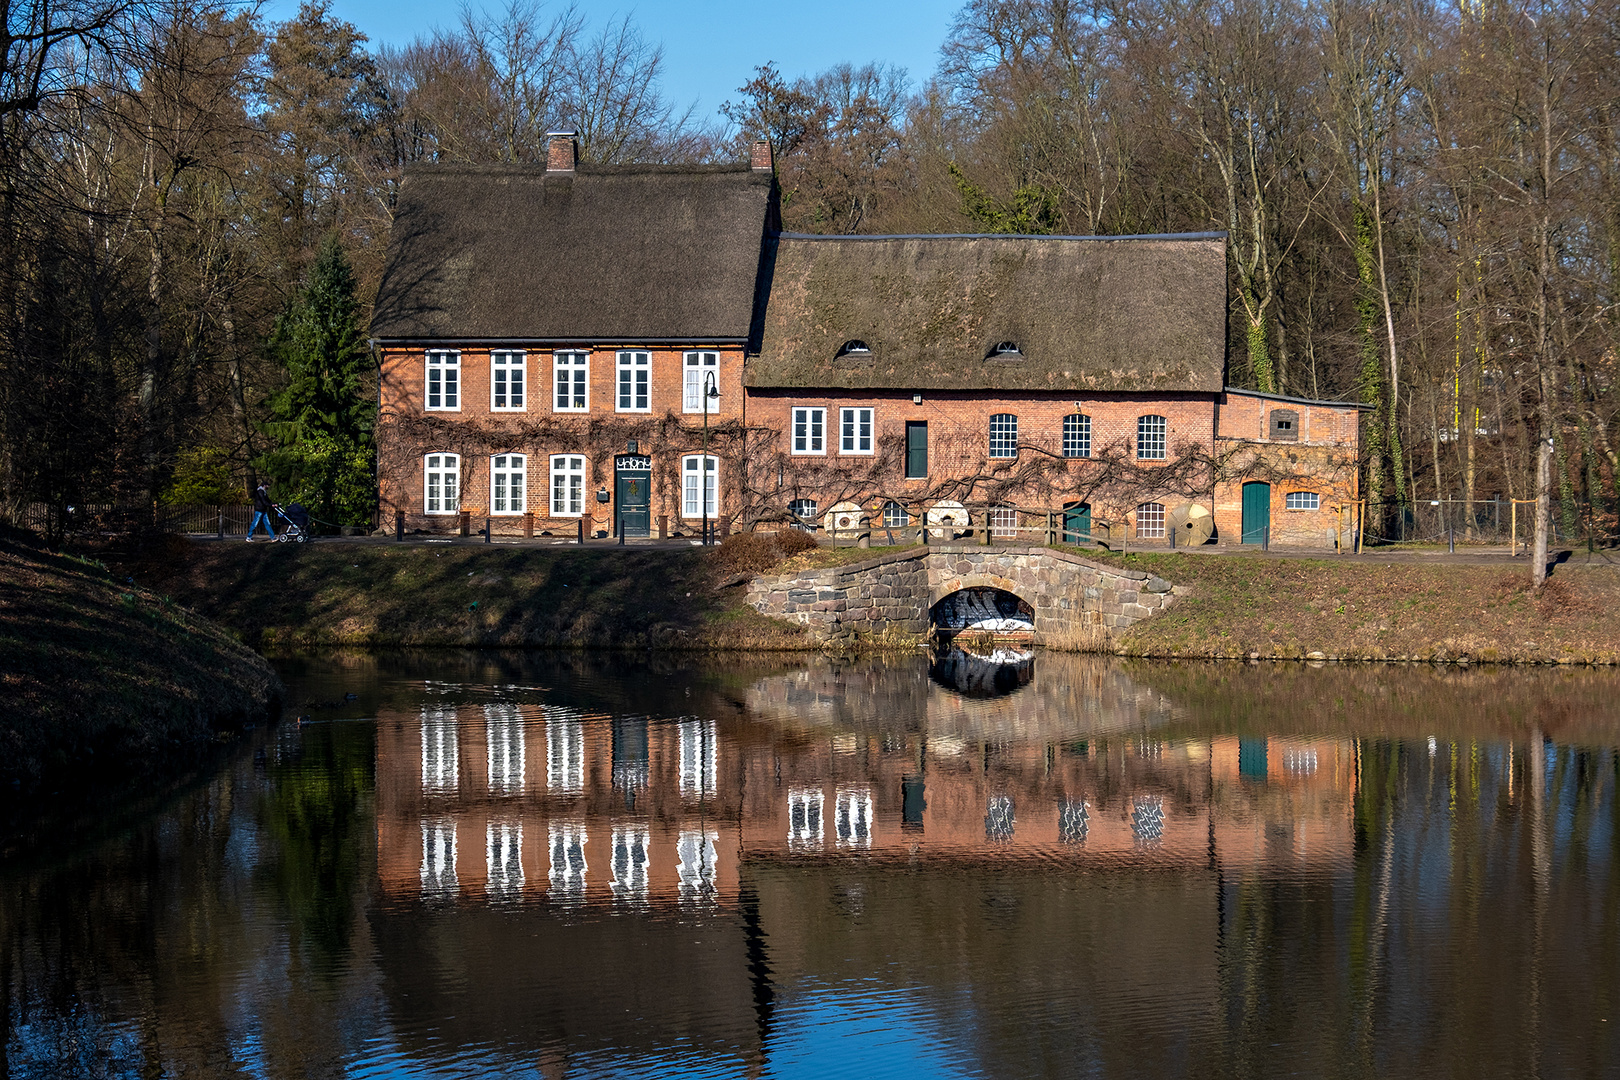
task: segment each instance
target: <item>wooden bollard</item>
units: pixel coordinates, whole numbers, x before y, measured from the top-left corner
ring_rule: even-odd
[[[405,512],[402,510],[396,510],[395,515],[395,537],[396,541],[403,541],[405,529]]]
[[[532,540],[534,535],[534,516],[532,511],[525,513],[523,518],[524,524],[523,528],[524,532],[524,538],[528,540]]]
[[[459,512],[459,535],[467,538],[470,534],[470,511],[464,510]]]

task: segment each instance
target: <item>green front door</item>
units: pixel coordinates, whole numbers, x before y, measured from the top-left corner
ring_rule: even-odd
[[[1086,503],[1069,503],[1064,506],[1063,515],[1063,542],[1067,544],[1091,542],[1091,508]]]
[[[615,499],[619,528],[623,536],[629,538],[644,538],[650,536],[650,458],[638,455],[623,455],[616,459],[615,483]]]
[[[1263,482],[1247,482],[1242,487],[1242,511],[1241,544],[1260,544],[1266,541],[1270,523],[1271,485]]]

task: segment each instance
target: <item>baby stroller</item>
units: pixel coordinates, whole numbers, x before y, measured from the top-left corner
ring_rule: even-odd
[[[284,507],[278,504],[273,504],[274,511],[284,524],[284,528],[276,534],[275,541],[279,543],[289,542],[304,543],[309,539],[310,518],[306,509],[300,504],[294,503]]]

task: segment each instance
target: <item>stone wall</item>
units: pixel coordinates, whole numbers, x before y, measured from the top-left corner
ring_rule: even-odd
[[[748,602],[763,614],[805,624],[819,642],[848,641],[885,634],[923,636],[931,631],[930,611],[936,602],[962,589],[984,587],[1001,589],[1025,600],[1033,608],[1036,642],[1086,633],[1114,635],[1163,609],[1174,599],[1170,583],[1142,572],[1113,568],[1066,552],[1030,547],[968,547],[935,545],[887,554],[849,565],[756,578],[748,587]]]

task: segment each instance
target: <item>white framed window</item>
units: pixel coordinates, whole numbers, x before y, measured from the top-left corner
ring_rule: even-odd
[[[909,514],[902,504],[894,500],[889,500],[882,506],[882,519],[884,527],[890,529],[906,528],[910,523]]]
[[[491,457],[491,514],[496,515],[519,515],[526,511],[526,454],[506,454]]]
[[[585,502],[585,457],[581,455],[552,455],[550,459],[550,517],[578,517],[583,515]]]
[[[1162,503],[1150,502],[1139,505],[1137,509],[1137,523],[1136,534],[1138,538],[1165,538],[1165,509]]]
[[[1003,506],[993,508],[990,513],[990,531],[993,539],[1015,540],[1018,535],[1018,513],[1017,508]]]
[[[616,412],[650,412],[650,374],[651,370],[650,353],[645,351],[625,350],[617,353],[617,375]]]
[[[679,787],[683,796],[714,796],[717,787],[716,724],[712,719],[706,720],[693,719],[679,721]]]
[[[825,455],[825,420],[826,412],[825,408],[795,407],[792,411],[792,455]]]
[[[1013,414],[992,414],[989,423],[989,458],[1013,458],[1017,456],[1018,433],[1018,417]]]
[[[570,351],[554,353],[554,389],[553,412],[587,412],[589,407],[589,354],[585,352]]]
[[[453,351],[431,351],[426,354],[425,394],[424,403],[427,411],[460,411],[460,354]]]
[[[874,452],[874,436],[873,409],[866,407],[840,409],[841,453],[846,454],[870,455]]]
[[[1071,414],[1064,417],[1062,431],[1062,453],[1065,458],[1089,458],[1091,454],[1091,418],[1083,414]]]
[[[457,837],[455,823],[447,818],[436,818],[422,821],[423,854],[420,875],[423,896],[440,899],[455,896],[459,886],[457,875]]]
[[[706,515],[710,518],[717,518],[718,494],[718,460],[715,456],[689,455],[682,458],[683,496],[683,517],[694,518]]]
[[[718,377],[719,353],[709,351],[692,351],[684,354],[683,365],[683,411],[689,413],[714,412],[718,406],[718,397],[704,398],[711,385],[717,392],[719,388]]]
[[[428,454],[424,459],[424,512],[429,515],[458,513],[459,507],[459,455],[448,453]]]
[[[1305,510],[1314,511],[1320,509],[1320,497],[1318,492],[1288,492],[1285,496],[1285,510]]]
[[[587,866],[586,856],[587,834],[584,822],[553,821],[548,822],[550,858],[549,875],[549,898],[554,902],[570,905],[581,902],[585,898]]]
[[[565,716],[548,716],[546,722],[547,758],[547,788],[550,793],[560,795],[578,795],[584,791],[584,769],[583,726],[581,721]]]
[[[789,506],[790,514],[796,519],[797,527],[813,530],[818,512],[818,505],[816,500],[807,498],[798,498],[790,501]]]
[[[717,830],[682,830],[677,841],[679,900],[685,904],[712,899],[718,883],[717,864],[717,848],[719,834]]]
[[[1167,421],[1164,416],[1150,414],[1139,417],[1138,425],[1136,457],[1141,460],[1164,460],[1166,456],[1167,434]]]
[[[491,411],[526,411],[526,354],[520,351],[499,351],[491,353]]]

